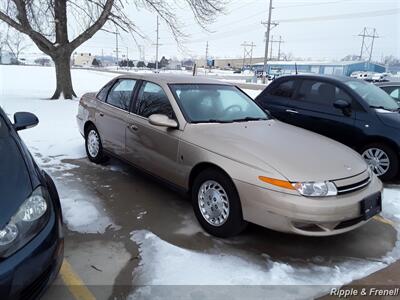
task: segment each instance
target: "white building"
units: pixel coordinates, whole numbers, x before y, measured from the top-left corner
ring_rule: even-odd
[[[92,66],[93,61],[95,58],[95,56],[90,53],[75,53],[73,57],[73,65],[76,66],[83,66],[81,67],[88,66]]]

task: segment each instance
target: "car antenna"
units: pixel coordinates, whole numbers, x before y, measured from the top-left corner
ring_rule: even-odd
[[[297,63],[295,61],[295,74],[298,75]]]

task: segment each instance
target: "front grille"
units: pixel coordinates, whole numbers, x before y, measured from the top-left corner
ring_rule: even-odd
[[[363,173],[359,176],[355,176],[353,180],[357,182],[352,182],[353,177],[349,179],[344,182],[336,181],[335,183],[337,187],[338,193],[340,195],[353,192],[360,190],[364,188],[370,183],[372,178],[368,172],[365,173],[367,174]]]

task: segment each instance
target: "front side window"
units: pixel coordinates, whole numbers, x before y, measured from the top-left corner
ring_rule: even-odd
[[[253,100],[234,86],[213,84],[174,84],[170,87],[189,122],[193,123],[216,122],[236,122],[254,120],[262,120],[267,119],[267,116],[261,108],[255,104]]]
[[[400,87],[393,87],[389,86],[387,87],[382,87],[383,90],[388,93],[391,97],[397,101],[400,101]]]
[[[174,116],[173,110],[168,98],[164,91],[162,87],[156,84],[149,82],[144,82],[139,91],[137,101],[136,113],[141,116],[147,118],[153,114],[162,114],[167,116],[172,119]]]
[[[280,97],[290,98],[292,97],[295,90],[295,80],[289,80],[281,83],[276,87],[269,93],[270,95]]]
[[[117,81],[117,82],[112,88],[108,94],[107,99],[107,103],[121,109],[128,111],[131,103],[132,96],[136,82],[136,80],[128,79],[122,79]]]
[[[394,111],[399,110],[399,104],[383,90],[370,83],[364,81],[358,80],[349,80],[345,83],[352,89],[372,108],[379,108],[387,110]]]
[[[352,101],[351,97],[344,91],[340,88],[330,83],[320,81],[310,80],[303,80],[296,96],[296,100],[304,101],[320,105],[328,106],[333,107],[333,103],[337,100],[344,100],[349,103],[353,102]]]

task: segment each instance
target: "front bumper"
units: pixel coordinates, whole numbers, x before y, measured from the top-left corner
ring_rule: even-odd
[[[61,217],[53,210],[48,223],[37,236],[21,249],[11,256],[3,260],[0,260],[0,291],[1,299],[19,299],[23,300],[38,299],[55,278],[57,276],[63,260],[63,245],[62,224]]]
[[[234,180],[236,186],[241,200],[243,216],[245,220],[274,230],[312,236],[325,236],[338,234],[349,231],[358,227],[367,222],[362,218],[360,206],[363,199],[374,194],[382,191],[382,184],[376,176],[373,176],[371,182],[364,188],[354,192],[341,195],[322,198],[314,198],[285,193]]]

